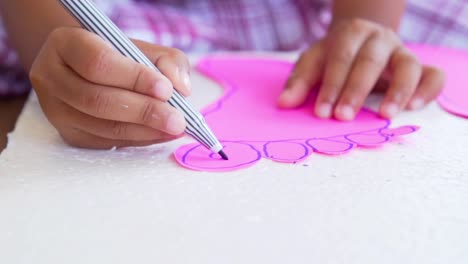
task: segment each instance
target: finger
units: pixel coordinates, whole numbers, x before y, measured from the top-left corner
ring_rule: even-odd
[[[53,109],[60,109],[61,113],[60,118],[62,119],[66,117],[66,121],[70,126],[98,137],[115,140],[134,141],[144,141],[167,140],[175,139],[176,137],[161,131],[141,125],[137,124],[110,120],[100,119],[83,113],[56,99],[53,103],[56,105]]]
[[[312,87],[316,85],[322,73],[324,58],[323,44],[320,42],[302,54],[295,65],[293,70],[286,83],[285,87],[278,100],[278,106],[284,108],[292,108],[297,107],[303,104],[307,98]]]
[[[117,140],[99,137],[81,130],[75,128],[73,129],[67,129],[66,131],[62,131],[61,134],[62,137],[67,144],[80,148],[95,149],[110,149],[115,147],[119,148],[123,147],[138,146],[146,146],[165,142],[169,141],[164,139],[158,140],[143,141],[121,140]]]
[[[166,102],[171,97],[173,91],[171,82],[164,76],[155,70],[122,55],[108,43],[96,35],[81,29],[69,29],[63,33],[68,35],[67,39],[59,44],[58,53],[63,62],[71,68],[83,78],[91,82],[102,85],[116,87],[155,97]]]
[[[377,83],[388,62],[391,55],[395,49],[398,42],[394,33],[389,30],[376,31],[376,32],[369,37],[360,50],[357,55],[344,88],[336,105],[334,114],[337,119],[342,120],[352,120],[359,111],[369,94]]]
[[[443,72],[436,68],[427,66],[423,67],[423,71],[421,81],[412,98],[407,106],[407,108],[411,110],[415,110],[419,109],[423,107],[428,103],[436,98],[441,92],[445,82],[445,76]]]
[[[191,86],[190,75],[190,64],[187,58],[184,53],[177,49],[164,47],[151,44],[146,42],[134,40],[137,45],[155,65],[172,83],[175,89],[185,96],[189,96],[192,90]]]
[[[378,79],[376,84],[375,85],[373,90],[374,92],[382,94],[388,90],[389,86],[389,80],[381,77],[381,78]]]
[[[368,26],[359,24],[359,22],[355,22],[347,27],[336,31],[335,36],[330,38],[328,42],[329,44],[328,48],[329,52],[326,57],[324,77],[322,83],[316,102],[316,111],[317,115],[323,118],[328,118],[332,115],[332,110],[344,86],[359,49],[366,40],[371,32],[368,28]]]
[[[407,104],[417,87],[420,81],[422,72],[422,67],[416,58],[405,48],[401,47],[393,54],[390,60],[390,66],[392,73],[392,77],[389,88],[380,107],[379,113],[386,118],[391,118],[398,114]]]
[[[86,114],[102,119],[138,124],[160,130],[172,135],[178,135],[184,132],[186,124],[184,117],[181,113],[166,102],[161,101],[148,96],[121,89],[104,86],[90,83],[76,75],[70,69],[62,67],[61,69],[54,71],[60,74],[60,79],[58,79],[54,85],[58,87],[68,87],[65,89],[58,89],[56,96],[69,105]]]

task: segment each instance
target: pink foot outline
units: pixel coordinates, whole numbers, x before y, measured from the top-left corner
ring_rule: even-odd
[[[224,145],[226,154],[230,157],[228,161],[223,160],[218,155],[214,154],[198,143],[184,145],[177,149],[174,154],[176,161],[183,167],[203,171],[231,171],[251,166],[263,158],[284,163],[296,163],[304,160],[313,153],[332,155],[344,154],[358,147],[377,147],[390,141],[396,137],[412,133],[418,130],[418,126],[404,126],[396,128],[390,128],[390,121],[379,117],[376,113],[368,109],[363,109],[352,122],[342,122],[335,120],[325,120],[317,118],[312,114],[313,97],[302,107],[291,110],[284,110],[276,107],[276,101],[292,68],[292,63],[270,59],[258,59],[223,56],[205,57],[197,66],[198,70],[222,85],[224,89],[224,95],[214,103],[205,108],[202,112],[207,122]]]

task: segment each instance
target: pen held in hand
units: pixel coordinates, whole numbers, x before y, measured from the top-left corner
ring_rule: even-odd
[[[62,4],[87,30],[96,34],[110,43],[122,54],[159,72],[160,72],[156,67],[107,16],[97,8],[93,2],[89,0],[59,0]],[[168,101],[169,104],[182,112],[187,123],[186,133],[193,137],[204,146],[214,152],[219,154],[225,161],[229,158],[223,151],[223,147],[206,123],[202,115],[185,100],[175,89],[173,95]]]

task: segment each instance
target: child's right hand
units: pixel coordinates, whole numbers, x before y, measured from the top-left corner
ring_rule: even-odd
[[[165,76],[122,55],[109,44],[96,35],[79,28],[60,28],[51,33],[36,59],[30,72],[30,78],[44,112],[49,120],[57,129],[66,142],[74,146],[90,148],[104,148],[147,145],[172,140],[183,133],[186,125],[183,114],[165,102],[172,96],[173,86],[177,87],[179,92],[185,96],[190,95],[189,64],[184,54],[178,50],[154,45],[140,41],[133,41],[162,72]]]

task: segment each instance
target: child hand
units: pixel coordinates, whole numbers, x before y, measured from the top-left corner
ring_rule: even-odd
[[[171,97],[174,85],[185,96],[190,94],[189,64],[183,53],[174,49],[157,46],[140,41],[135,41],[136,45],[149,57],[167,78],[150,68],[123,56],[109,44],[96,35],[79,28],[61,28],[51,33],[36,59],[30,72],[30,78],[44,112],[48,119],[57,129],[66,142],[79,147],[94,148],[104,148],[146,145],[171,140],[183,133],[186,125],[183,115],[165,102]]]
[[[352,120],[359,111],[370,92],[375,88],[384,87],[386,93],[379,110],[380,115],[387,118],[392,118],[403,109],[418,109],[437,97],[443,86],[444,77],[440,70],[435,68],[421,65],[418,61],[404,46],[398,37],[393,31],[375,23],[359,19],[347,20],[334,26],[327,36],[302,54],[295,67],[278,102],[280,107],[288,108],[297,107],[304,103],[311,89],[321,82],[315,107],[315,114],[322,118],[334,117],[340,120]]]

